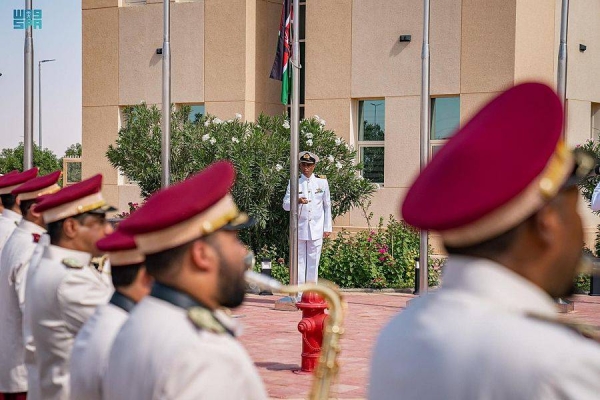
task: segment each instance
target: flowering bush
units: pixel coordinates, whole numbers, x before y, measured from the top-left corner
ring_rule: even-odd
[[[325,239],[320,262],[319,277],[331,281],[344,288],[414,288],[415,280],[414,258],[419,256],[419,238],[418,231],[404,223],[395,220],[391,215],[386,227],[381,219],[377,228],[353,233],[343,230],[331,239]],[[268,257],[272,262],[272,276],[285,283],[289,283],[289,270],[276,246],[263,247],[258,254],[257,261]],[[443,259],[429,259],[429,286],[438,285]],[[255,269],[260,272],[260,265]]]
[[[118,219],[124,219],[128,217],[135,211],[142,206],[138,203],[129,202],[128,205],[129,207],[129,211],[120,213],[115,216]]]
[[[198,117],[192,123],[188,118],[191,108],[184,107],[173,112],[171,123],[171,178],[173,182],[180,181],[220,159],[230,160],[236,168],[237,176],[232,193],[239,207],[257,219],[257,226],[242,233],[242,239],[256,252],[264,247],[274,246],[281,251],[281,255],[287,254],[289,214],[282,209],[282,201],[288,184],[290,163],[290,124],[284,116],[260,116],[256,122],[243,122],[238,114],[234,120],[224,121],[209,115]],[[331,191],[333,217],[346,213],[350,208],[363,206],[377,188],[359,175],[362,165],[356,163],[356,151],[332,131],[325,129],[325,121],[317,116],[300,121],[300,150],[309,150],[320,156],[321,161],[317,164],[315,174],[326,175]],[[154,106],[141,104],[124,109],[124,126],[120,131],[115,145],[109,146],[107,157],[113,166],[120,169],[125,176],[139,185],[143,196],[148,196],[161,187],[161,144],[160,111]]]

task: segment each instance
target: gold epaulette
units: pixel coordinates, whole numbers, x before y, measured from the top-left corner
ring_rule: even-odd
[[[325,180],[327,179],[326,175],[319,175],[315,174],[316,177],[321,179],[325,179]]]
[[[84,265],[78,260],[74,258],[65,258],[60,262],[68,268],[75,269],[80,269],[84,267]]]
[[[194,325],[200,329],[208,331],[213,333],[220,334],[224,334],[228,332],[223,325],[217,320],[211,311],[205,308],[201,307],[193,307],[188,310],[188,316]]]

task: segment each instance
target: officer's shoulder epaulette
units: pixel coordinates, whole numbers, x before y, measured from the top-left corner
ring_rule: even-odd
[[[203,307],[191,307],[188,311],[188,317],[197,328],[218,334],[223,334],[228,332],[223,325],[217,320],[211,311]]]
[[[68,268],[76,269],[80,269],[84,267],[83,263],[82,263],[78,260],[74,258],[65,258],[60,262]]]
[[[326,175],[319,175],[315,174],[316,177],[321,179],[325,179],[325,180],[327,179]]]

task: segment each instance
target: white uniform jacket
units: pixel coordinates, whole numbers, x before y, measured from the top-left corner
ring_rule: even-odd
[[[299,198],[305,197],[309,200],[309,204],[298,204],[298,240],[318,240],[323,238],[323,232],[332,232],[332,221],[330,192],[327,179],[318,178],[313,174],[310,178],[306,178],[303,174],[299,179]],[[288,184],[287,190],[283,202],[283,207],[286,211],[290,211],[290,185]]]
[[[42,259],[28,283],[30,290],[26,290],[26,305],[31,308],[31,327],[36,348],[35,359],[38,370],[42,399],[69,399],[70,384],[69,379],[69,360],[75,336],[83,324],[94,312],[98,305],[106,304],[112,293],[113,289],[90,263],[91,256],[87,253],[66,249],[52,245],[46,248]]]
[[[21,215],[13,211],[6,209],[5,208],[0,216],[0,254],[6,242],[14,230],[22,219]],[[0,263],[0,269],[2,266]]]
[[[438,292],[419,298],[385,327],[377,341],[371,365],[369,396],[371,400],[390,399],[505,400],[597,399],[600,395],[600,344],[585,338],[566,326],[530,317],[531,313],[548,318],[557,318],[554,302],[547,294],[527,280],[504,267],[488,260],[463,257],[450,257],[445,268],[443,286]]]
[[[600,211],[600,181],[595,188],[591,199],[591,209],[594,211]]]
[[[85,323],[76,337],[71,356],[70,366],[71,394],[71,399],[102,400],[102,380],[106,371],[110,351],[113,342],[119,330],[128,317],[131,310],[136,305],[133,301],[120,293],[115,291],[109,303],[98,307],[95,312]]]
[[[103,395],[105,399],[118,400],[142,399],[149,400],[167,400],[171,399],[184,400],[217,399],[222,400],[267,399],[267,393],[252,361],[240,343],[227,333],[215,333],[205,329],[199,329],[189,318],[185,308],[155,297],[154,288],[153,294],[145,298],[137,304],[115,339],[111,351],[106,375],[103,384]]]
[[[27,374],[24,361],[25,351],[22,330],[22,316],[25,300],[25,290],[27,269],[35,247],[34,234],[41,235],[46,231],[36,224],[23,219],[6,242],[0,257],[0,302],[0,392],[5,393],[27,392]]]
[[[27,371],[28,390],[27,395],[27,400],[37,400],[41,399],[39,375],[35,361],[35,344],[33,338],[32,329],[31,308],[27,303],[27,299],[30,298],[31,284],[25,285],[25,297],[26,301],[24,305],[22,318],[23,322],[23,338],[25,354],[24,359]],[[41,235],[39,241],[35,247],[28,266],[26,274],[26,282],[32,282],[32,278],[40,263],[46,248],[50,245],[50,239],[47,233]]]

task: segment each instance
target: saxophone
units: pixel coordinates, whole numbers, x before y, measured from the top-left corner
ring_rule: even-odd
[[[246,281],[257,285],[262,288],[278,292],[289,294],[295,294],[299,292],[314,292],[325,298],[329,306],[329,315],[327,319],[320,356],[315,372],[315,378],[312,385],[309,397],[312,400],[322,400],[329,399],[330,389],[333,382],[336,378],[339,370],[339,366],[337,362],[337,358],[340,351],[340,338],[344,331],[343,326],[343,322],[347,305],[342,298],[341,294],[334,285],[330,283],[310,284],[305,284],[294,286],[285,286],[278,281],[267,277],[253,271],[248,270],[244,273]]]

